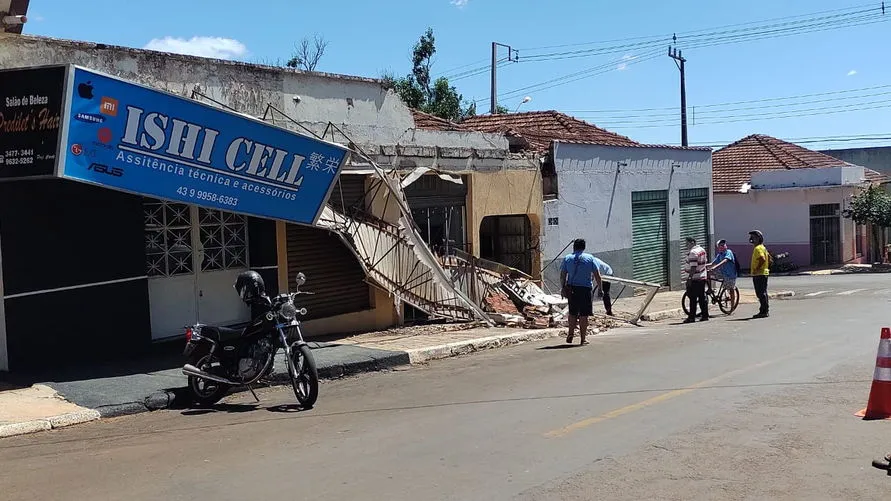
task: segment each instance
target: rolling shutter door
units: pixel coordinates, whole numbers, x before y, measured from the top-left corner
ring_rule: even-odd
[[[341,214],[348,215],[352,213],[350,209],[356,207],[360,207],[364,210],[365,202],[365,175],[347,174],[341,174],[331,193],[328,204]]]
[[[311,296],[302,296],[298,298],[298,306],[304,306],[309,310],[306,319],[322,318],[370,309],[369,287],[365,281],[365,275],[354,254],[349,250],[338,236],[321,229],[289,224],[287,228],[287,245],[289,290],[294,290],[294,278],[298,272],[303,272],[308,279],[304,289],[316,294]]]
[[[668,238],[667,215],[667,192],[663,191],[632,192],[632,220],[633,242],[632,256],[634,273],[634,279],[642,281],[664,285],[668,284]]]
[[[708,224],[708,188],[700,189],[680,190],[679,215],[680,239],[683,247],[683,239],[688,236],[695,238],[697,243],[705,249],[711,256],[710,248]]]

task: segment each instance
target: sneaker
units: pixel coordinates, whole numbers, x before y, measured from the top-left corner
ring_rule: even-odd
[[[700,319],[700,321],[706,321],[710,320],[710,316],[702,316]]]
[[[696,317],[688,317],[682,322],[686,324],[690,323],[694,323],[696,321]]]
[[[768,318],[770,314],[766,313],[760,313],[753,315],[752,319],[753,318],[758,319],[764,318]]]
[[[877,458],[872,461],[872,466],[879,469],[885,470],[889,470],[889,467],[891,467],[891,453],[881,458]]]

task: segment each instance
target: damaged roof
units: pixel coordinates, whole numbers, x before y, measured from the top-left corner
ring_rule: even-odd
[[[503,133],[522,142],[524,149],[536,151],[547,151],[553,141],[580,142],[591,144],[614,146],[641,146],[641,144],[627,137],[609,131],[562,113],[553,110],[518,113],[474,116],[463,121],[459,124],[470,130],[493,133]]]
[[[713,192],[738,192],[744,183],[750,182],[753,174],[761,171],[806,168],[824,168],[854,165],[824,154],[766,135],[756,134],[746,137],[714,152],[712,156],[713,180]],[[889,181],[888,176],[864,167],[866,181],[880,183]]]
[[[472,131],[462,125],[422,111],[412,108],[411,110],[416,128],[425,130],[440,131],[462,131],[468,132]]]

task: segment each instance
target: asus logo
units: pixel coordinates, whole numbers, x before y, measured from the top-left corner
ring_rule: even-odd
[[[124,173],[124,170],[120,168],[109,167],[102,164],[94,163],[89,166],[88,170],[91,170],[100,173],[110,175],[116,177],[122,177]]]

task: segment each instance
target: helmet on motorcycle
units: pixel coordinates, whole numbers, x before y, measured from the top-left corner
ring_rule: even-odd
[[[239,274],[234,285],[238,294],[244,302],[249,303],[261,297],[265,294],[265,284],[259,273],[249,270]]]

